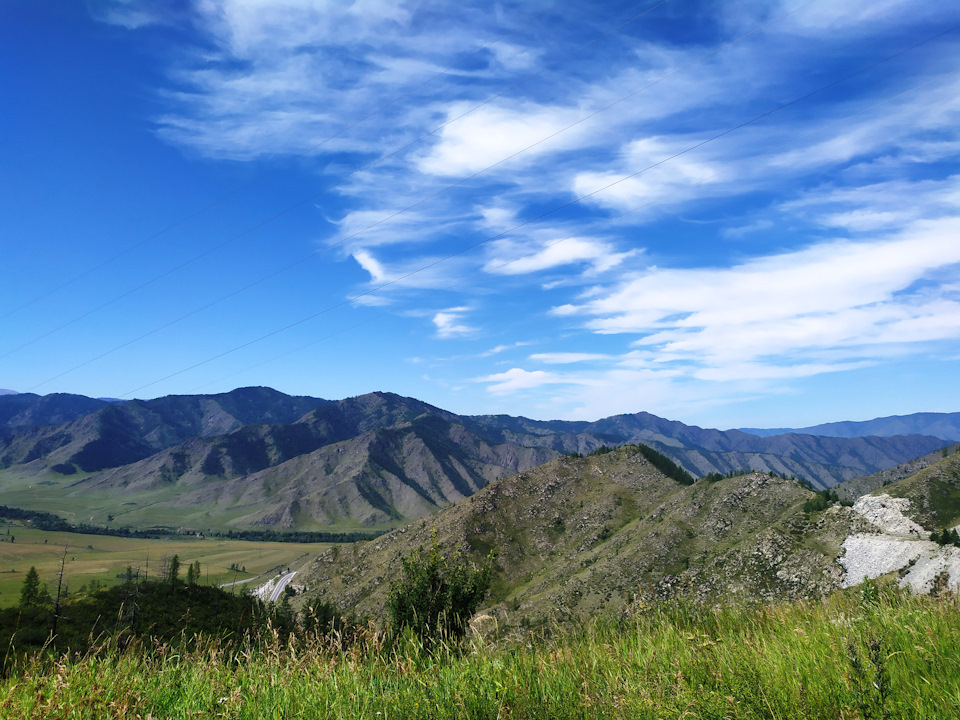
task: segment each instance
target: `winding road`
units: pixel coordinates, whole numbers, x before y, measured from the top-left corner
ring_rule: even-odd
[[[269,596],[269,602],[276,602],[279,598],[287,584],[288,584],[298,572],[295,571],[284,574],[277,583],[277,584]]]

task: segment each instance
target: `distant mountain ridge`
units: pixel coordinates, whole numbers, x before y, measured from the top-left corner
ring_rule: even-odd
[[[642,443],[658,450],[696,476],[747,469],[805,478],[820,488],[888,468],[937,450],[947,443],[931,436],[833,438],[791,434],[765,438],[742,432],[698,428],[643,412],[589,421],[541,421],[509,416],[461,416],[415,399],[380,391],[338,401],[284,394],[270,388],[252,387],[214,395],[175,396],[115,403],[72,395],[0,395],[0,492],[37,508],[40,487],[67,498],[87,518],[120,518],[129,526],[163,524],[201,528],[264,527],[319,529],[331,526],[393,527],[461,501],[497,478],[531,469],[563,454],[585,454],[602,446]]]
[[[59,393],[42,396],[31,393],[9,393],[0,395],[0,436],[14,434],[21,430],[38,426],[62,424],[85,416],[105,406],[105,402],[80,395],[64,394]]]
[[[892,416],[863,421],[844,421],[827,423],[798,429],[782,428],[765,429],[749,428],[741,428],[741,431],[763,437],[790,433],[847,438],[872,436],[885,437],[916,434],[932,436],[954,442],[960,441],[960,412],[956,413],[918,413],[902,416]]]

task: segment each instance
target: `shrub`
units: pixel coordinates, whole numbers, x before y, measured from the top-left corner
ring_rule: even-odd
[[[464,637],[470,619],[488,593],[492,577],[493,555],[492,551],[479,567],[468,565],[462,551],[457,550],[451,558],[442,553],[435,538],[429,552],[425,554],[422,546],[405,558],[401,558],[401,577],[391,582],[386,603],[394,634],[398,635],[408,628],[416,634],[428,649],[439,637],[455,641]]]
[[[829,489],[819,491],[815,491],[815,497],[805,502],[803,506],[803,512],[807,514],[824,510],[836,503],[841,502],[835,490]]]

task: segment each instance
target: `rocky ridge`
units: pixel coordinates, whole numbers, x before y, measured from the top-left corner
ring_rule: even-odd
[[[843,568],[835,562],[845,536],[871,527],[860,515],[840,506],[811,517],[801,507],[815,495],[796,481],[767,473],[753,473],[685,486],[662,475],[634,449],[626,447],[604,455],[580,459],[565,458],[493,483],[459,504],[372,541],[327,550],[305,568],[301,581],[309,594],[364,613],[381,614],[387,588],[399,558],[436,541],[446,553],[463,547],[467,561],[479,561],[489,550],[497,551],[497,571],[488,612],[503,627],[537,622],[546,617],[565,619],[623,606],[639,593],[661,598],[684,591],[706,600],[729,596],[765,600],[806,597],[835,589],[843,579]]]
[[[550,618],[560,620],[628,606],[635,597],[663,598],[680,592],[708,602],[731,599],[771,602],[816,596],[895,572],[900,583],[921,592],[960,588],[960,549],[940,546],[928,540],[929,528],[909,498],[886,493],[863,497],[851,507],[835,504],[821,511],[804,508],[817,496],[794,480],[767,473],[752,473],[684,486],[662,475],[628,446],[604,455],[579,459],[561,458],[536,469],[494,482],[456,506],[367,543],[327,550],[305,567],[302,581],[309,597],[320,597],[374,616],[381,614],[386,590],[400,558],[435,541],[444,553],[463,547],[466,561],[477,561],[493,548],[498,554],[496,578],[486,613],[499,627],[516,627]],[[886,487],[893,492],[921,494],[929,504],[960,518],[960,503],[938,486],[925,487],[914,477]],[[929,478],[951,477],[960,455],[929,467]]]

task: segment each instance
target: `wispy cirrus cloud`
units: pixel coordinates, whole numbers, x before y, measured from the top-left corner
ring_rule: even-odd
[[[540,370],[530,371],[519,368],[511,368],[510,370],[481,377],[475,378],[475,382],[488,384],[488,391],[496,395],[501,395],[521,391],[536,389],[546,385],[571,384],[570,380],[562,376]]]
[[[586,327],[597,333],[627,333],[639,336],[635,343],[702,369],[763,359],[783,363],[793,358],[800,362],[812,349],[847,348],[852,357],[870,356],[870,346],[960,338],[960,298],[942,288],[931,296],[920,282],[960,263],[959,216],[936,221],[919,222],[896,237],[872,242],[839,241],[823,243],[798,251],[757,258],[729,268],[655,269],[596,295],[586,302],[555,307],[557,315],[586,317]]]
[[[187,4],[196,44],[168,58],[156,131],[165,142],[208,159],[271,163],[298,155],[302,173],[323,183],[313,238],[344,271],[324,289],[350,297],[387,284],[357,304],[419,303],[421,310],[396,314],[428,339],[463,344],[453,357],[486,360],[493,368],[464,370],[451,386],[469,376],[501,399],[518,392],[546,407],[589,412],[655,403],[675,409],[787,392],[794,381],[879,366],[889,355],[957,341],[960,123],[960,54],[951,35],[908,49],[960,18],[960,10],[930,0],[826,3],[736,1],[691,11],[670,2],[646,19],[622,27],[622,8],[614,3],[561,9],[550,2],[452,5],[367,0],[348,4],[313,0],[204,0]],[[111,21],[132,28],[151,22],[120,2]],[[540,353],[512,354],[535,336]]]
[[[538,353],[530,355],[529,360],[549,364],[574,364],[578,363],[602,361],[615,359],[613,356],[597,353],[557,352],[552,353]]]
[[[483,268],[488,273],[515,275],[531,273],[563,266],[585,264],[598,273],[612,269],[637,253],[636,249],[618,253],[613,245],[598,239],[574,237],[560,238],[534,245],[532,250],[529,244],[523,245],[513,240],[498,241],[488,252],[488,258]]]
[[[158,0],[152,3],[145,3],[138,0],[87,0],[87,5],[90,13],[97,21],[119,26],[132,30],[156,24],[169,24],[182,19],[185,13],[183,7],[173,0]]]
[[[929,218],[947,217],[960,212],[960,174],[941,179],[912,181],[901,179],[849,186],[824,185],[804,192],[801,196],[783,203],[781,208],[784,212],[801,216],[826,227],[843,229],[853,232],[869,232],[897,230]]]

